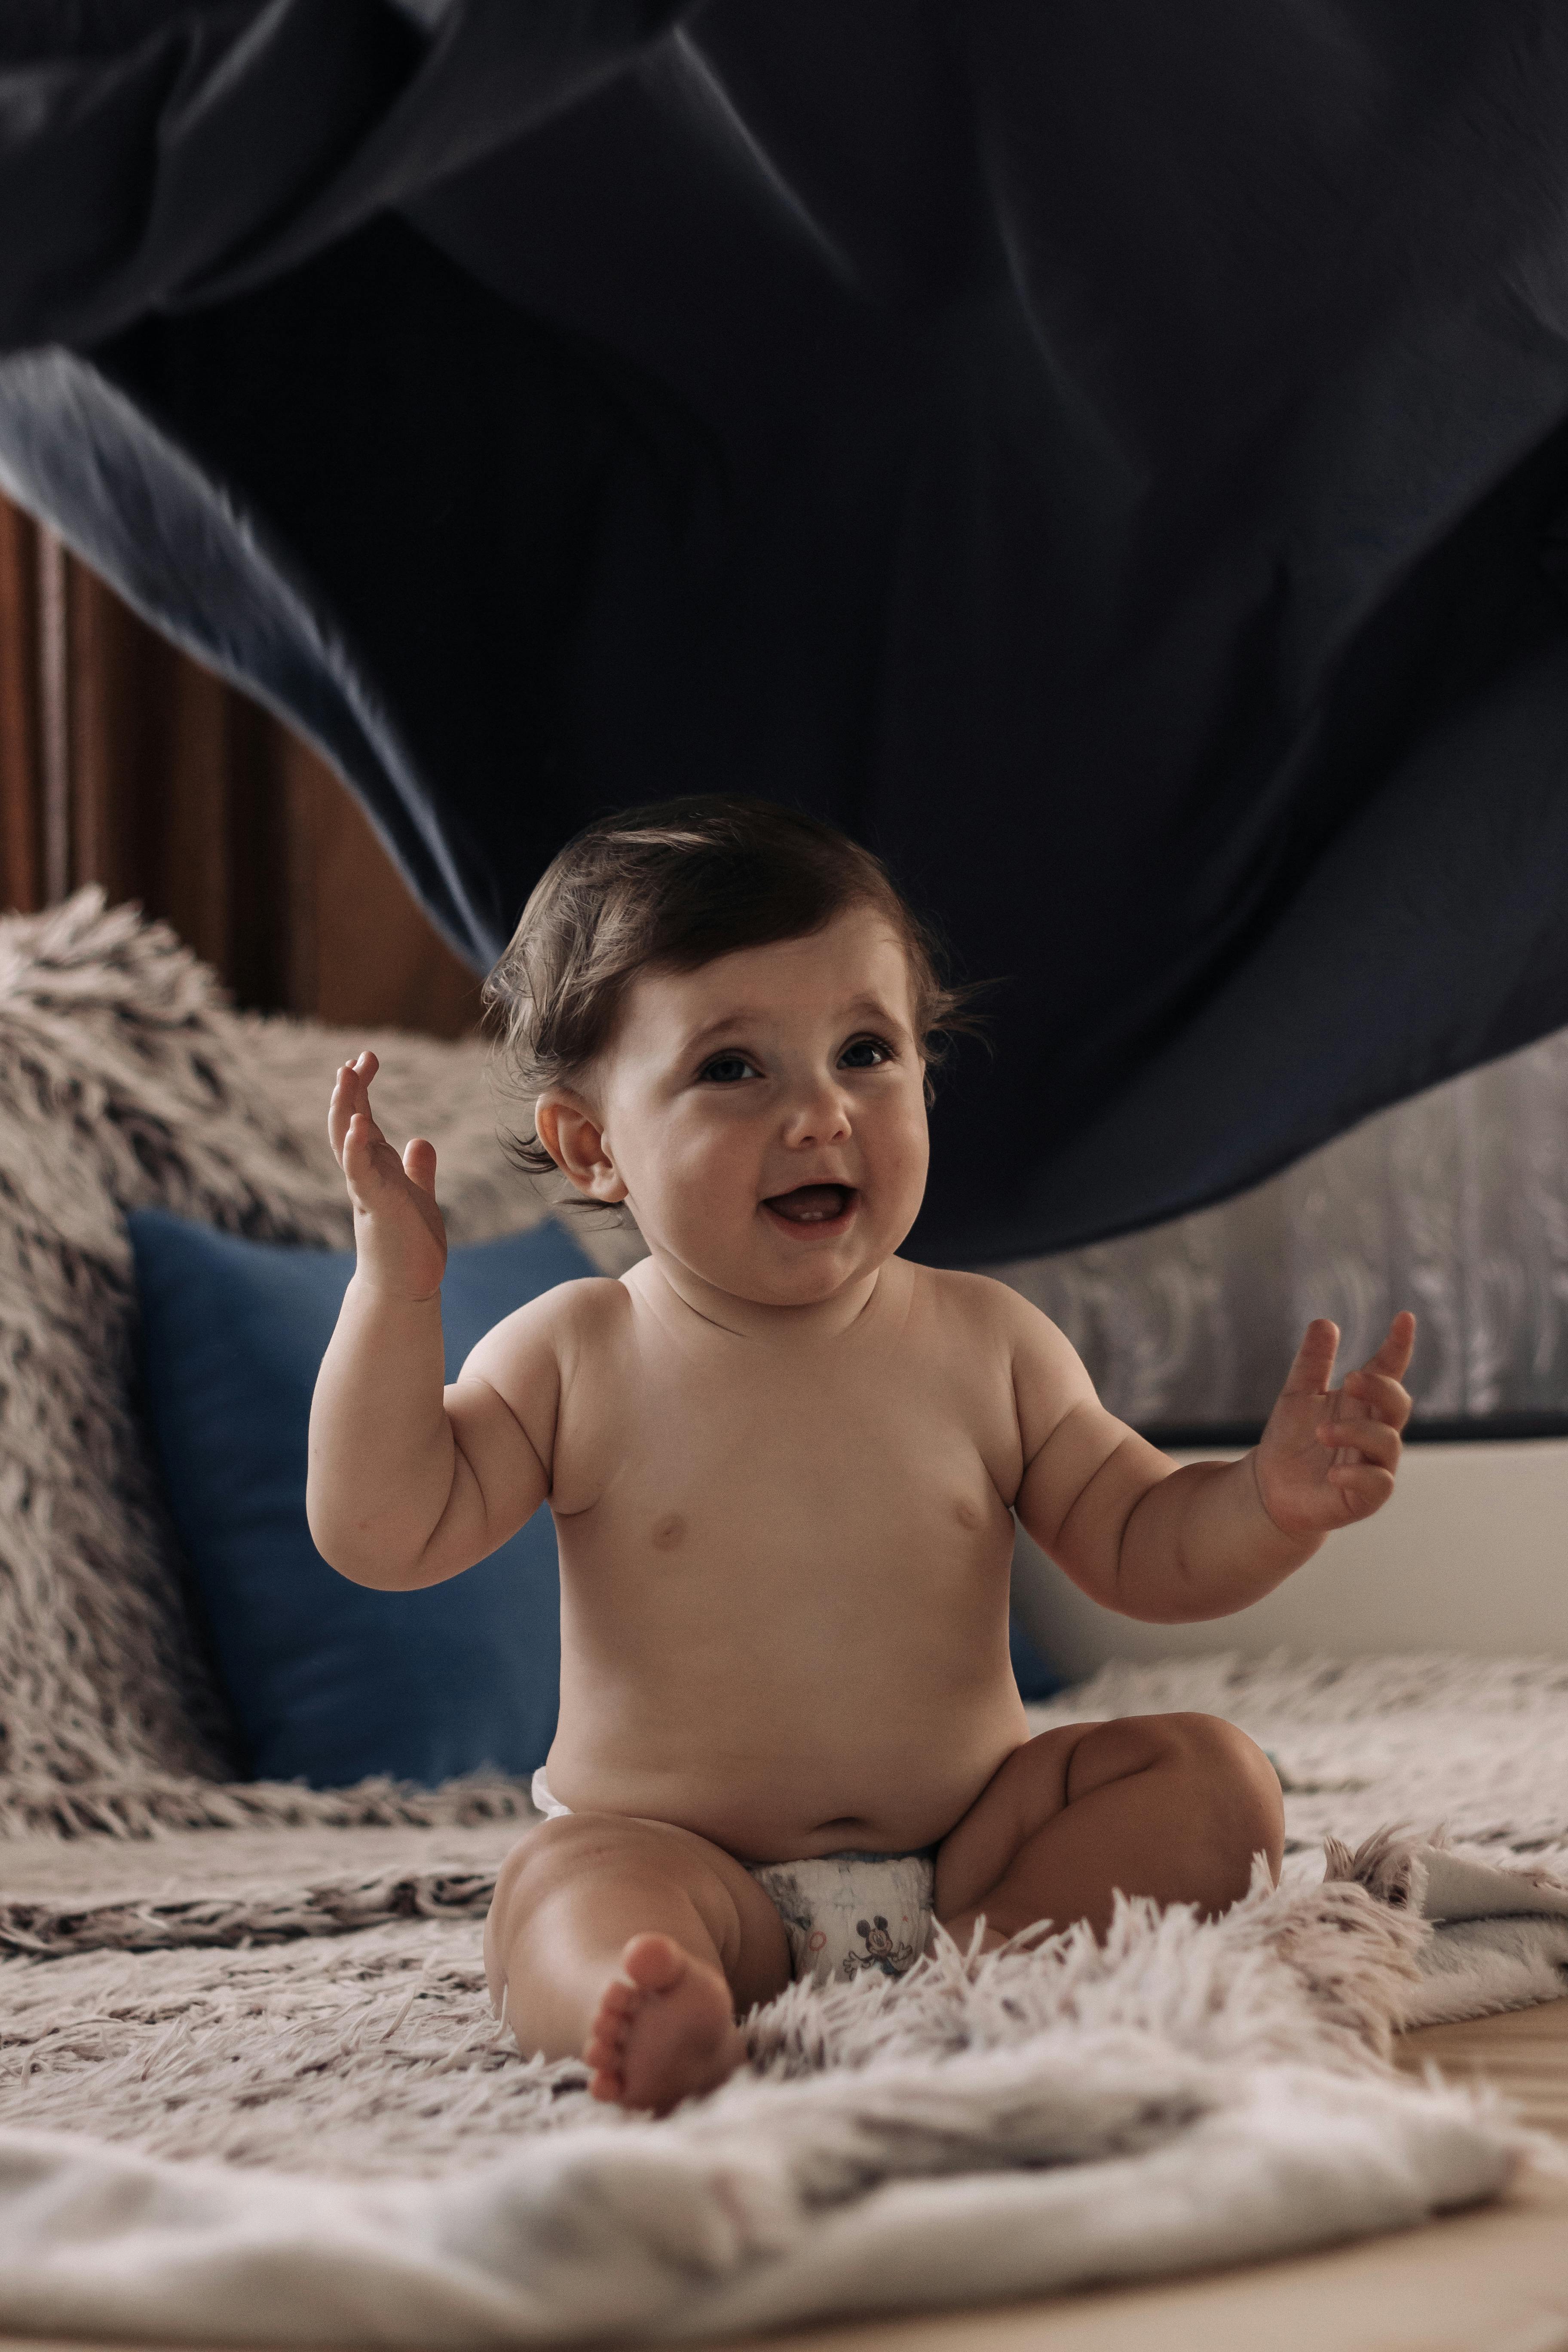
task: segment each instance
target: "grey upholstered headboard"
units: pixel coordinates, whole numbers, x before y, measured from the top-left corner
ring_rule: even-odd
[[[1040,1305],[1075,1342],[1110,1409],[1142,1427],[1181,1432],[1257,1423],[1271,1404],[1306,1320],[1324,1313],[1342,1324],[1347,1365],[1370,1352],[1396,1307],[1412,1306],[1421,1325],[1410,1381],[1419,1421],[1568,1430],[1568,1033],[1563,1033],[1384,1113],[1245,1196],[1159,1228],[1052,1258],[993,1268]]]

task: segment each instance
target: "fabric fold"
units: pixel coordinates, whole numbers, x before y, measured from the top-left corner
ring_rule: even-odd
[[[605,807],[735,787],[818,810],[877,847],[989,995],[994,1060],[965,1049],[942,1081],[918,1253],[953,1264],[1025,1256],[1137,1228],[1235,1193],[1377,1109],[1568,1024],[1568,869],[1558,783],[1568,731],[1561,548],[1568,476],[1567,35],[1549,0],[1466,0],[1393,16],[1369,1],[1175,20],[1151,1],[765,10],[742,0],[502,1],[141,0],[113,13],[12,9],[0,36],[0,479],[171,636],[287,715],[345,775],[437,922],[476,966],[494,960],[553,850]]]

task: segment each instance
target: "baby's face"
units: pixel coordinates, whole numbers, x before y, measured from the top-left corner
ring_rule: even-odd
[[[913,1030],[909,962],[902,944],[877,910],[852,907],[817,934],[726,955],[689,973],[644,975],[631,988],[595,1087],[605,1145],[649,1249],[726,1294],[766,1306],[808,1305],[829,1299],[877,1269],[904,1241],[922,1200],[929,1156],[922,1059]]]

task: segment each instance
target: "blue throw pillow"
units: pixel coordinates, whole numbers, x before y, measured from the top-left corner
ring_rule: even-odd
[[[354,1265],[353,1254],[254,1242],[158,1212],[138,1212],[128,1219],[142,1305],[142,1378],[173,1513],[184,1543],[228,1697],[257,1777],[332,1788],[379,1773],[428,1786],[485,1767],[525,1776],[543,1760],[555,1727],[560,1677],[558,1568],[552,1522],[547,1506],[500,1551],[449,1582],[410,1594],[370,1591],[337,1575],[314,1550],[305,1515],[308,1419],[315,1378]],[[547,1223],[530,1232],[451,1251],[442,1297],[448,1380],[479,1339],[507,1313],[557,1285],[596,1271],[561,1227]]]

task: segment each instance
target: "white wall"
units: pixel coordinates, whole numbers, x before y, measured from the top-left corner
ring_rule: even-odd
[[[1015,1600],[1020,1615],[1042,1650],[1075,1681],[1114,1656],[1142,1660],[1231,1649],[1256,1654],[1279,1647],[1342,1655],[1426,1650],[1490,1655],[1537,1654],[1568,1657],[1568,1440],[1412,1445],[1405,1453],[1394,1497],[1374,1518],[1331,1537],[1313,1560],[1262,1601],[1233,1616],[1189,1625],[1152,1625],[1120,1617],[1088,1600],[1020,1531],[1015,1570]]]

